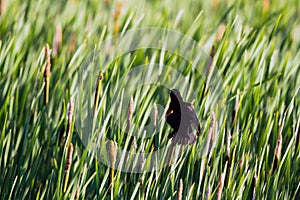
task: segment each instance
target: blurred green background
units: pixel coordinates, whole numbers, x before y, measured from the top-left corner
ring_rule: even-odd
[[[264,0],[254,1],[218,1],[169,0],[79,1],[75,0],[33,1],[1,0],[0,31],[0,189],[1,199],[184,199],[300,199],[300,173],[300,89],[300,4],[299,0],[281,1]],[[157,171],[133,174],[113,170],[104,165],[85,148],[74,125],[75,110],[71,124],[68,117],[69,103],[77,84],[78,72],[85,58],[95,49],[105,40],[115,35],[131,29],[144,27],[158,27],[172,29],[187,35],[199,43],[208,54],[214,45],[213,67],[223,80],[222,105],[217,105],[212,111],[206,109],[205,105],[209,107],[214,96],[205,86],[209,80],[205,76],[200,83],[192,69],[187,68],[183,75],[190,80],[191,85],[181,85],[191,93],[193,86],[198,85],[199,90],[194,99],[196,114],[201,120],[203,138],[187,150],[176,163]],[[109,102],[113,97],[112,91],[121,76],[137,63],[161,62],[175,66],[180,62],[178,57],[170,54],[162,54],[159,49],[152,52],[140,51],[116,60],[111,66],[105,69],[99,90],[99,104],[98,123],[103,126],[108,137],[133,152],[150,152],[159,145],[168,145],[167,135],[171,130],[162,120],[157,124],[158,136],[144,141],[129,137],[114,125]],[[167,90],[154,87],[146,87],[132,94],[135,104],[142,109],[135,109],[132,121],[138,123],[153,110],[153,103],[166,105],[168,100]],[[207,157],[197,155],[203,139],[211,140],[212,130],[216,136],[214,149]],[[48,57],[51,63],[49,83],[44,75],[47,57],[45,50],[46,43],[50,45],[51,53]],[[49,102],[43,99],[49,85]],[[75,152],[68,156],[71,142]],[[71,163],[70,168],[64,167]],[[95,97],[90,97],[92,103]]]

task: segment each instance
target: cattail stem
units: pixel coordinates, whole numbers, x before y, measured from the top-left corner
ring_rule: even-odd
[[[95,118],[98,110],[99,98],[101,90],[101,83],[103,79],[103,73],[104,72],[100,71],[97,81],[96,92],[95,90],[94,106],[94,116]]]
[[[177,200],[182,200],[183,186],[183,181],[184,180],[180,179],[178,187],[178,193]]]
[[[217,200],[221,200],[222,194],[222,192],[224,185],[225,178],[227,167],[228,162],[226,162],[225,165],[224,170],[220,177],[219,182],[219,184],[217,192]]]
[[[255,170],[254,176],[252,181],[253,189],[252,196],[252,200],[255,200],[256,196],[256,192],[257,178],[257,174]]]
[[[280,133],[278,137],[277,143],[274,156],[273,169],[272,171],[274,172],[276,169],[277,168],[281,153],[282,143],[282,134]]]
[[[45,49],[45,53],[46,63],[44,76],[45,80],[43,81],[45,81],[45,85],[44,100],[44,105],[48,104],[49,98],[49,90],[50,74],[51,63],[50,56],[50,49],[48,44],[46,44]]]
[[[215,53],[215,48],[213,45],[212,47],[209,60],[208,63],[208,64],[206,72],[206,77],[203,90],[202,91],[201,98],[201,102],[202,102],[207,93],[208,87],[208,86],[210,79],[213,67],[213,61]]]
[[[110,141],[109,145],[110,155],[110,189],[114,188],[113,187],[114,171],[116,159],[116,143],[114,141]]]
[[[67,187],[68,183],[69,176],[72,163],[72,157],[74,149],[74,148],[72,143],[70,143],[68,151],[66,163],[65,168],[65,179],[64,183],[63,192],[65,192]]]

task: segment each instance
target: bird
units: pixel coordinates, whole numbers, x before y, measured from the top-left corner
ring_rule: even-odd
[[[195,143],[197,139],[193,131],[192,127],[197,130],[196,131],[197,136],[200,136],[201,134],[200,128],[200,124],[197,116],[195,112],[192,104],[187,102],[184,102],[182,97],[178,89],[173,89],[168,93],[170,93],[170,97],[171,101],[167,110],[165,114],[166,122],[170,125],[173,130],[168,136],[169,139],[172,139],[172,144],[189,145],[191,145]]]

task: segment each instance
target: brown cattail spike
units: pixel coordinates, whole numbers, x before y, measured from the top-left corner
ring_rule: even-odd
[[[253,188],[252,196],[252,200],[255,200],[256,196],[256,192],[257,178],[257,174],[255,170],[254,175],[252,182]]]
[[[296,152],[298,148],[300,143],[300,120],[299,118],[297,127],[298,131],[297,135],[296,146],[295,150]]]
[[[280,133],[278,137],[277,143],[274,156],[273,168],[273,172],[275,171],[278,165],[279,159],[280,159],[282,144],[282,134]]]
[[[121,11],[123,6],[123,2],[120,0],[117,3],[116,9],[114,13],[114,34],[118,34],[119,32],[120,24],[119,20],[120,21],[119,19]]]
[[[230,150],[231,138],[231,134],[229,133],[227,134],[226,145],[226,159],[225,160],[229,162],[230,158]]]
[[[46,44],[45,49],[45,53],[46,63],[44,76],[45,78],[45,91],[44,96],[45,94],[44,101],[44,105],[46,105],[48,103],[49,99],[49,91],[50,75],[51,62],[50,57],[50,49],[48,44]]]
[[[212,0],[211,3],[213,9],[217,9],[219,5],[219,0]]]
[[[177,200],[182,200],[183,186],[183,181],[184,180],[180,179],[178,187],[178,195]]]
[[[235,104],[233,113],[232,118],[232,127],[234,128],[236,123],[237,117],[239,106],[239,90],[238,88],[237,93],[235,100]]]
[[[208,135],[208,141],[207,139],[208,145],[207,143],[208,151],[207,149],[208,159],[208,163],[211,167],[211,161],[210,163],[212,149],[214,144],[215,134],[215,116],[214,111],[211,115],[211,120],[210,127]]]
[[[211,187],[209,183],[208,188],[206,194],[206,198],[204,199],[209,200],[210,199],[211,191]]]
[[[211,49],[210,57],[208,63],[209,61],[208,66],[206,73],[206,82],[208,85],[208,83],[210,79],[213,68],[213,62],[215,54],[215,46],[213,45]]]
[[[202,91],[201,98],[201,102],[204,98],[204,97],[207,93],[208,87],[210,80],[211,75],[213,68],[213,61],[215,53],[215,48],[213,44],[211,51],[206,71],[206,77],[203,90]]]
[[[70,54],[75,50],[76,46],[76,38],[74,33],[72,33],[70,37],[68,50],[68,54]]]
[[[243,167],[244,163],[244,154],[243,152],[242,157],[239,164],[239,171],[241,171]]]
[[[217,41],[221,41],[224,35],[226,29],[226,25],[224,24],[220,24],[220,26],[218,28],[217,35],[217,39],[216,37]]]
[[[115,142],[114,141],[110,141],[109,144],[110,161],[110,189],[112,189],[112,184],[114,177],[114,171],[116,159],[116,146],[117,146]]]
[[[221,200],[223,187],[224,187],[224,183],[227,167],[228,161],[227,163],[226,161],[225,165],[224,170],[220,177],[219,182],[219,184],[217,192],[217,200]]]
[[[8,0],[1,0],[0,3],[0,16],[5,12],[7,5]]]
[[[74,105],[73,100],[71,97],[69,104],[69,106],[67,118],[68,125],[67,126],[67,138],[68,140],[71,134],[72,128],[72,120],[74,109]]]
[[[157,125],[157,121],[158,111],[157,106],[158,105],[154,104],[154,118],[153,125],[155,130]]]
[[[79,188],[77,186],[76,190],[74,200],[77,200],[79,196]]]
[[[152,131],[156,132],[157,123],[158,111],[157,106],[158,105],[154,104],[154,109],[153,124],[153,128],[154,130]],[[158,148],[159,140],[158,134],[155,134],[154,132],[154,137],[155,149],[156,149]]]
[[[55,57],[57,56],[61,47],[62,41],[62,28],[60,24],[59,24],[56,26],[56,30],[55,35],[53,41],[53,47],[52,56]]]
[[[74,144],[70,143],[68,151],[66,163],[65,168],[65,181],[64,183],[63,192],[65,192],[67,187],[69,176],[72,163],[72,158],[73,152],[74,150],[73,145]]]
[[[263,0],[263,12],[266,13],[269,11],[270,5],[270,0]]]
[[[129,127],[130,129],[133,113],[134,105],[134,101],[132,95],[131,97],[128,109],[128,113],[127,124],[126,130],[127,134],[129,131]]]

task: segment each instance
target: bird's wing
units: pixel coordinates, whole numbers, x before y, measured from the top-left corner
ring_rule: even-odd
[[[201,132],[200,131],[200,124],[197,116],[194,110],[189,103],[186,103],[187,106],[186,106],[189,119],[190,119],[190,121],[196,130],[197,131],[197,135],[200,136]]]

